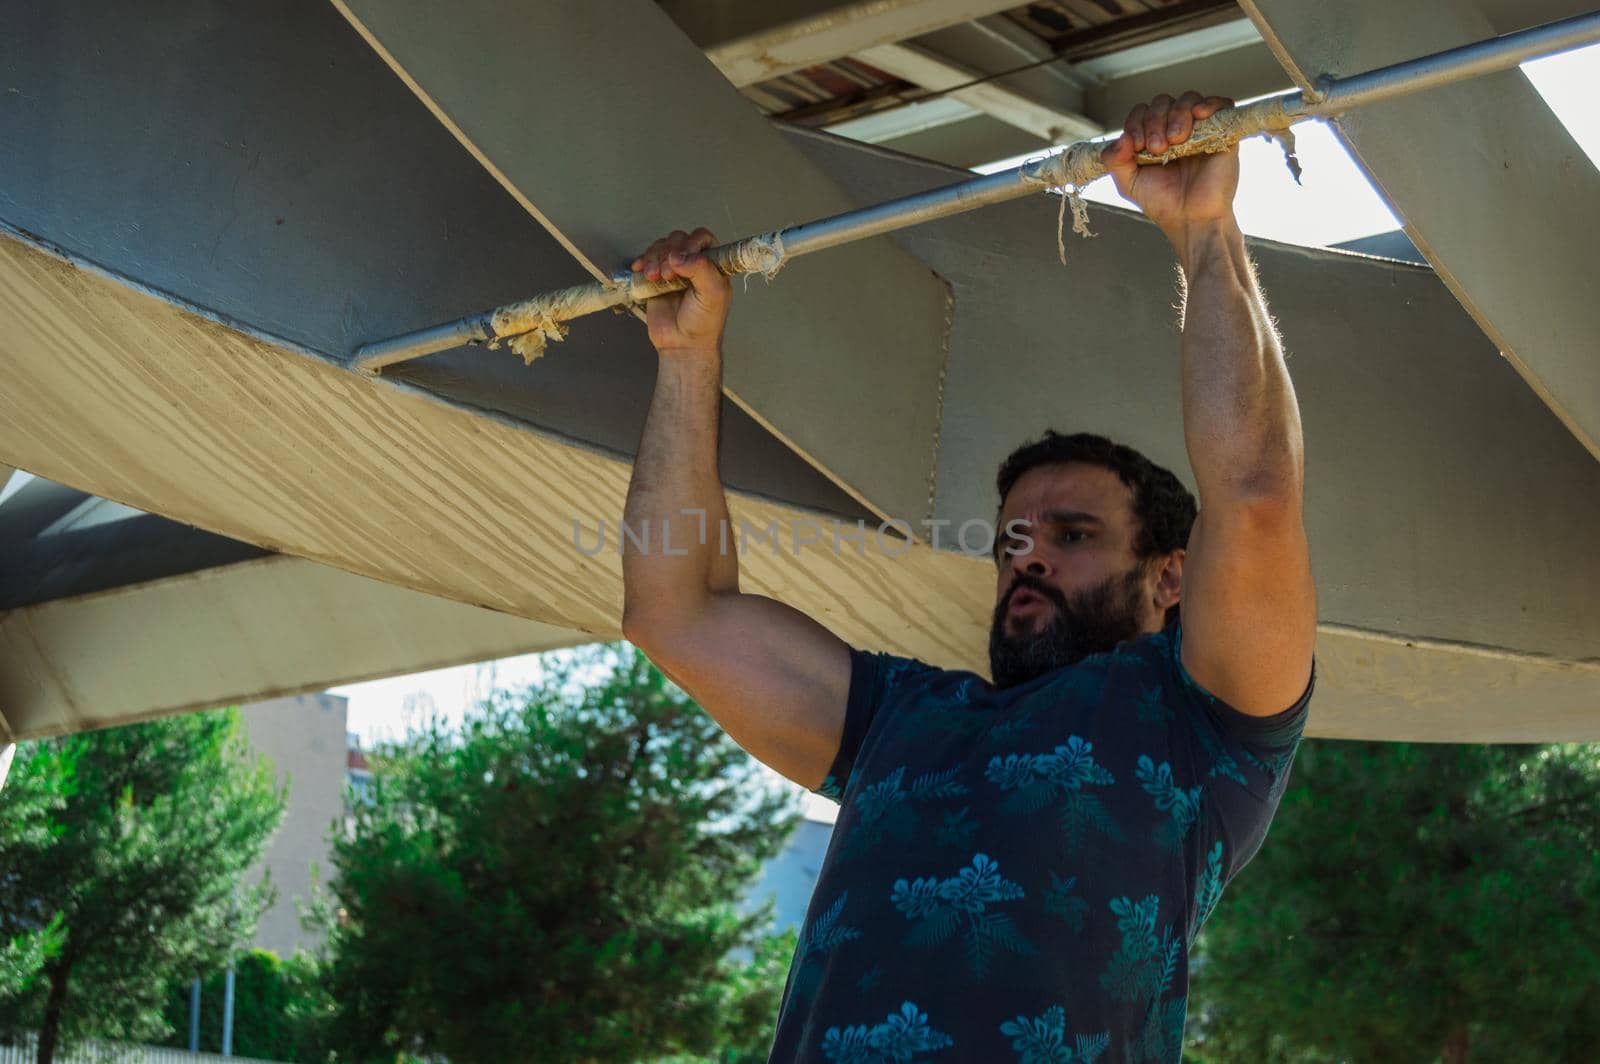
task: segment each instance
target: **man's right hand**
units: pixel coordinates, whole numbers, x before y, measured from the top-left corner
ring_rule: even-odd
[[[730,282],[702,252],[716,244],[713,234],[703,226],[690,233],[678,230],[656,241],[631,264],[631,269],[652,281],[683,278],[689,281],[691,288],[650,299],[646,305],[649,339],[662,356],[714,352],[719,349],[731,299]]]

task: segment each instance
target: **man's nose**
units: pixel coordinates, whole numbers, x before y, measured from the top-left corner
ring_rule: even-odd
[[[1050,573],[1050,568],[1048,563],[1035,548],[1011,555],[1011,564],[1014,574],[1025,574],[1041,578],[1047,577]]]

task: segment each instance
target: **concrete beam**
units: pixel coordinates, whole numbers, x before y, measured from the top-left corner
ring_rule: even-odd
[[[1405,223],[1406,233],[1518,374],[1593,456],[1600,460],[1600,359],[1595,358],[1595,337],[1600,335],[1600,301],[1594,298],[1592,251],[1600,242],[1600,174],[1520,72],[1513,70],[1350,112],[1335,123],[1363,165]],[[1368,0],[1336,5],[1307,5],[1297,0],[1241,0],[1282,65],[1304,89],[1322,74],[1346,75],[1495,36],[1495,26],[1468,0],[1408,6]]]
[[[329,4],[317,0],[247,7],[206,0],[137,9],[85,0],[11,6],[0,42],[0,68],[15,91],[0,98],[0,228],[11,228],[279,344],[345,367],[355,346],[584,279],[564,248],[473,159]],[[388,376],[450,401],[615,456],[632,455],[651,394],[657,360],[640,321],[610,314],[591,317],[531,368],[510,352],[463,347],[398,367]],[[739,488],[833,513],[870,513],[729,399],[721,409],[725,476]],[[150,78],[151,69],[182,70],[182,77]],[[789,367],[801,375],[810,356]]]
[[[846,56],[866,48],[905,40],[1016,6],[1008,0],[858,0],[773,20],[767,5],[737,4],[731,12],[728,6],[689,0],[665,0],[661,5],[733,85],[741,87]],[[761,12],[761,26],[740,26],[729,18],[752,12]]]
[[[1309,733],[1321,738],[1427,742],[1535,743],[1600,741],[1600,663],[1562,661],[1459,645],[1385,636],[1322,623],[1316,645],[1318,687]]]
[[[1244,100],[1288,90],[1292,87],[1291,81],[1265,43],[1258,40],[1251,43],[1107,78],[1088,92],[1088,112],[1110,127],[1119,127],[1132,107],[1161,93],[1176,95],[1191,89],[1209,95],[1217,95]]]
[[[984,74],[917,45],[899,43],[881,45],[855,53],[855,57],[894,76],[934,91],[954,90],[949,95],[1010,124],[1033,134],[1046,143],[1068,143],[1097,136],[1103,131],[1100,125],[1082,114],[1045,103],[1016,91],[997,81],[966,85]]]
[[[0,337],[0,371],[16,386],[0,394],[0,458],[106,497],[397,584],[531,618],[595,638],[616,638],[622,588],[614,535],[629,471],[625,464],[271,347],[16,241],[0,238],[0,314],[17,325]],[[789,548],[807,513],[734,493],[729,499],[736,520],[755,530],[775,526],[781,550],[755,540],[741,563],[742,587],[801,608],[854,645],[906,654],[944,666],[982,671],[994,569],[984,561],[916,544],[881,549],[868,532],[866,549]],[[1548,740],[1590,737],[1600,704],[1600,677],[1571,662],[1516,659],[1516,669],[1427,667],[1409,635],[1389,639],[1364,627],[1358,634],[1381,658],[1345,667],[1327,652],[1311,733],[1465,741],[1506,734],[1487,702],[1473,718],[1455,712],[1483,683],[1516,683],[1529,694],[1522,736]],[[1158,390],[1144,398],[1103,384],[1078,366],[1058,386],[1093,393],[1056,413],[1106,406],[1109,416],[1164,426],[1154,438],[1131,438],[1176,465],[1172,394]],[[950,256],[999,271],[1007,254],[1026,253],[1028,269],[1043,274],[1054,252],[1048,201],[1032,204],[1033,240],[1018,247],[1015,231],[944,232]],[[1022,411],[986,442],[970,438],[971,418],[952,424],[954,448],[988,459],[1040,416]],[[1382,601],[1380,618],[1402,631],[1417,620],[1424,585]],[[1147,343],[1168,372],[1172,361],[1154,348],[1160,324],[1108,306],[1101,293],[1094,315],[1151,323],[1148,337],[1121,340],[1120,359]],[[996,333],[984,350],[990,354],[1015,342],[1039,352],[1061,322],[1040,314],[1038,337]],[[590,547],[596,518],[610,521],[610,543],[592,556],[574,544],[574,518],[583,522]],[[1549,457],[1525,437],[1507,461],[1551,477]],[[1529,549],[1540,548],[1549,503],[1522,512]],[[1515,616],[1521,600],[1487,587],[1477,606]],[[1536,636],[1548,639],[1571,607],[1558,597],[1554,613],[1539,617]],[[1333,578],[1372,586],[1389,576],[1359,565]],[[872,156],[906,179],[930,176],[899,157]],[[1349,398],[1358,408],[1395,383],[1381,378]],[[1570,488],[1562,467],[1535,502]],[[1441,563],[1462,572],[1471,571],[1448,542]],[[1372,513],[1394,508],[1396,497],[1373,491]],[[1405,363],[1379,339],[1373,362]],[[1505,649],[1443,650],[1501,661]],[[1455,447],[1437,440],[1428,453],[1447,464]],[[1570,568],[1577,551],[1557,571],[1568,585],[1584,583]],[[1347,257],[1349,271],[1378,271],[1371,261]],[[974,517],[993,504],[974,489]],[[1315,327],[1338,332],[1344,311]],[[893,191],[879,172],[873,194]],[[1139,367],[1140,379],[1157,380],[1157,368]],[[1078,245],[1090,257],[1105,240]],[[977,372],[974,350],[962,374]]]
[[[445,20],[429,4],[334,0],[338,9],[474,157],[596,277],[608,276],[656,237],[675,228],[709,224],[725,239],[762,232],[791,221],[835,213],[851,206],[830,180],[784,142],[651,0],[606,0],[578,5],[506,5],[487,0],[454,5]],[[822,265],[803,260],[785,268],[785,285],[758,289],[726,336],[725,391],[743,408],[873,512],[918,523],[925,514],[934,455],[948,292],[924,266],[879,239],[837,250]]]
[[[0,338],[0,457],[52,480],[205,529],[381,581],[605,639],[618,638],[622,596],[617,530],[631,469],[627,462],[407,389],[359,377],[323,361],[267,344],[20,240],[0,235],[0,319],[11,323]],[[821,519],[817,513],[732,491],[729,502],[738,528],[751,530],[740,574],[743,588],[795,604],[858,646],[896,647],[929,660],[981,665],[989,607],[987,566],[895,540],[878,552],[869,523],[866,548],[792,545]],[[607,526],[604,550],[593,551],[597,523]]]
[[[0,701],[15,740],[71,733],[186,711],[323,689],[338,684],[590,642],[588,635],[407,590],[304,560],[280,555],[74,598],[57,600],[0,614]]]
[[[1040,151],[1042,139],[987,114],[978,112],[953,122],[894,136],[873,142],[884,148],[914,157],[964,169]]]

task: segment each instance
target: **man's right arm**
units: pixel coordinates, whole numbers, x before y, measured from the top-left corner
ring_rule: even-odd
[[[739,592],[737,544],[718,471],[717,452],[721,391],[721,339],[731,294],[727,279],[700,253],[715,241],[703,228],[693,234],[675,233],[654,243],[633,265],[651,279],[680,275],[692,282],[691,290],[653,299],[646,307],[651,339],[659,354],[657,381],[630,482],[624,520],[633,535],[623,536],[624,634],[695,700],[747,751],[786,777],[812,790],[820,786],[839,750],[850,684],[851,662],[849,646],[807,615],[773,599]]]

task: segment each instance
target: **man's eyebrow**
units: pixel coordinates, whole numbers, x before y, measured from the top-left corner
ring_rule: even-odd
[[[1100,518],[1093,514],[1086,512],[1071,510],[1054,510],[1045,512],[1044,516],[1049,522],[1065,524],[1073,523],[1103,525],[1104,523]]]

